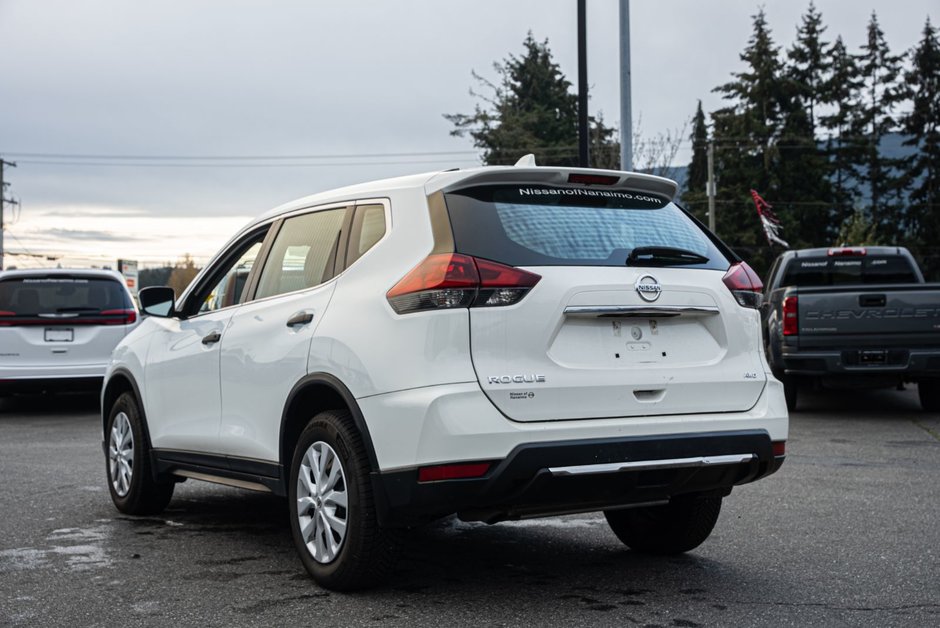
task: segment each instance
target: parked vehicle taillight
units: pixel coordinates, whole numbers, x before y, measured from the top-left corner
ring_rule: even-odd
[[[133,309],[114,309],[110,310],[105,310],[100,312],[100,315],[106,317],[115,317],[113,318],[107,318],[100,320],[104,324],[133,324],[136,320],[136,311]]]
[[[723,281],[741,306],[751,308],[758,308],[762,301],[763,284],[758,276],[748,264],[742,261],[732,265],[724,276]]]
[[[840,247],[836,248],[831,248],[827,251],[828,256],[863,256],[867,255],[867,249],[863,247]]]
[[[798,297],[794,296],[789,296],[784,299],[783,304],[783,335],[786,336],[798,335],[799,331],[798,324]]]
[[[511,305],[520,301],[541,278],[539,275],[490,261],[454,253],[430,255],[398,282],[386,295],[391,307],[399,314],[427,310],[472,307],[486,307]]]

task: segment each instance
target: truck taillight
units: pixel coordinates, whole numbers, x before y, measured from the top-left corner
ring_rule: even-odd
[[[386,295],[391,307],[399,314],[429,310],[474,307],[506,306],[519,302],[540,279],[539,275],[491,261],[454,253],[430,255],[398,282]]]
[[[738,303],[742,306],[756,309],[760,306],[762,299],[763,284],[758,276],[748,264],[742,261],[732,265],[722,279],[724,283],[732,293]]]
[[[785,298],[783,302],[783,336],[789,336],[798,335],[799,331],[798,324],[798,297],[794,296],[790,296]]]

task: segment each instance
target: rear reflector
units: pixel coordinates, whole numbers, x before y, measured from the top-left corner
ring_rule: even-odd
[[[418,482],[428,482],[457,479],[479,478],[485,475],[491,466],[489,462],[482,463],[450,464],[419,468],[418,477]]]
[[[722,279],[724,283],[732,293],[736,300],[741,306],[751,308],[758,308],[762,301],[763,284],[758,276],[748,264],[742,261],[732,265]]]
[[[793,336],[799,334],[798,317],[798,297],[794,296],[790,296],[785,298],[783,302],[783,336]]]
[[[594,185],[614,185],[619,181],[620,177],[616,176],[608,175],[578,173],[570,173],[568,179],[568,183]]]
[[[867,249],[863,247],[841,247],[837,248],[832,248],[828,249],[828,256],[863,256],[867,255]]]
[[[786,455],[786,441],[776,441],[772,443],[772,449],[773,455],[778,457]]]
[[[391,307],[399,314],[429,310],[474,307],[487,307],[511,305],[520,301],[541,278],[539,275],[491,261],[454,253],[430,255],[398,282],[386,295]]]

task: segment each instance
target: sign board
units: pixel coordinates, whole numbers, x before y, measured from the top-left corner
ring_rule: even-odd
[[[138,292],[138,264],[136,260],[117,260],[118,271],[124,276],[126,284],[133,296],[136,296]]]

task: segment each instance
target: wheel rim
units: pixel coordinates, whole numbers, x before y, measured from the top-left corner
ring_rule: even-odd
[[[126,496],[129,491],[133,473],[133,461],[134,457],[133,446],[133,435],[131,425],[127,414],[121,410],[114,418],[109,441],[109,473],[112,486],[117,495],[121,497]]]
[[[325,442],[319,441],[312,444],[304,454],[300,466],[297,483],[297,515],[301,537],[310,555],[319,563],[329,563],[335,559],[343,545],[349,520],[347,488],[344,469],[335,451]]]

